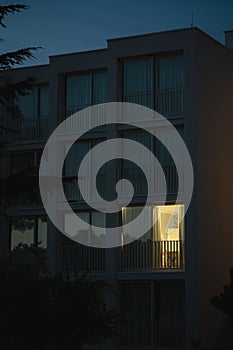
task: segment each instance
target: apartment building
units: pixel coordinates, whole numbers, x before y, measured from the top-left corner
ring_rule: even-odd
[[[31,94],[20,98],[17,102],[23,116],[10,122],[19,133],[8,133],[7,156],[2,161],[2,175],[10,175],[39,164],[42,151],[49,136],[58,125],[72,114],[92,105],[108,102],[122,101],[139,104],[156,110],[168,119],[181,135],[189,151],[193,164],[195,184],[191,203],[183,221],[179,222],[179,218],[185,209],[185,185],[178,184],[177,169],[171,156],[163,144],[143,130],[119,123],[115,125],[104,125],[84,134],[81,141],[74,145],[68,154],[63,171],[63,184],[66,197],[72,207],[84,221],[104,227],[115,222],[127,223],[137,216],[146,201],[147,187],[142,171],[130,161],[122,160],[101,169],[95,182],[100,194],[107,199],[113,194],[117,179],[126,178],[133,183],[135,192],[133,200],[128,207],[123,207],[119,215],[112,216],[90,209],[83,200],[78,186],[77,175],[78,166],[87,152],[100,142],[117,137],[138,141],[156,155],[163,169],[167,183],[166,206],[161,206],[159,197],[150,208],[152,224],[152,229],[135,242],[116,248],[103,249],[83,246],[62,235],[48,219],[39,197],[33,201],[25,196],[14,198],[6,210],[8,218],[1,218],[1,254],[4,258],[21,242],[30,244],[39,242],[48,254],[50,271],[68,276],[88,271],[93,278],[104,278],[114,286],[115,293],[107,296],[109,305],[123,316],[119,336],[106,346],[113,349],[191,349],[200,342],[200,349],[210,349],[216,342],[224,320],[210,305],[210,298],[219,292],[223,283],[227,281],[229,268],[233,265],[232,244],[231,246],[233,195],[232,181],[233,175],[233,162],[231,158],[233,125],[233,52],[197,28],[184,29],[109,40],[105,49],[52,56],[48,65],[29,67],[14,70],[8,73],[10,80],[16,81],[33,76],[38,80]],[[27,218],[27,229],[21,227],[21,218]],[[226,32],[229,47],[232,32]],[[176,203],[178,189],[181,200]],[[166,133],[166,129],[160,128],[157,132]],[[182,152],[179,163],[182,168]],[[91,185],[87,184],[87,189],[91,192]],[[161,185],[161,193],[166,189]],[[171,139],[167,134],[167,143]]]

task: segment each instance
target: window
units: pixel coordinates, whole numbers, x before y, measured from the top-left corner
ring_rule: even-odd
[[[62,236],[61,243],[58,248],[57,263],[57,269],[59,273],[69,272],[67,273],[75,272],[103,272],[105,268],[105,248],[94,248],[87,245],[91,243],[93,246],[96,242],[99,246],[101,240],[106,238],[97,235],[92,231],[86,228],[82,222],[78,228],[74,219],[74,214],[66,214],[64,220],[64,231],[71,237],[81,239],[84,243],[86,240],[86,245],[77,243],[73,240],[69,239],[68,237]],[[92,211],[83,211],[76,213],[81,220],[95,226],[106,227],[106,217],[105,213]]]
[[[16,218],[12,218],[11,223],[11,240],[10,244],[11,250],[17,247],[20,243],[25,244],[29,246],[33,244],[33,245],[37,246],[39,243],[39,247],[46,249],[47,247],[47,219],[44,217],[18,217]]]
[[[96,145],[102,141],[100,140],[88,140],[86,141],[81,141],[73,145],[69,151],[65,161],[63,174],[64,176],[63,180],[64,188],[66,196],[69,201],[83,201],[81,194],[78,183],[78,170],[82,160],[87,153]],[[96,186],[100,194],[100,195],[104,196],[105,192],[105,168],[103,165],[97,175],[96,182],[89,176],[85,177],[79,180],[83,191],[89,199],[92,194],[92,189]],[[88,175],[90,175],[94,164],[90,164],[87,170]]]
[[[35,87],[28,95],[22,96],[18,96],[18,98],[15,102],[18,107],[22,117],[20,118],[14,118],[15,128],[17,132],[12,135],[14,141],[27,141],[44,140],[47,136],[47,128],[49,101],[49,97],[48,93],[49,91],[48,86],[43,86],[39,87]]]
[[[134,188],[134,195],[142,195],[147,193],[147,183],[146,178],[143,172],[140,167],[136,164],[125,159],[124,147],[122,157],[123,159],[121,163],[121,172],[120,174],[121,178],[125,178],[129,180],[133,184]],[[152,144],[152,139],[150,134],[145,132],[139,131],[126,131],[122,133],[122,138],[129,139],[138,142],[146,147],[151,150]],[[141,149],[141,154],[138,155],[138,157],[142,162],[142,169],[148,169],[151,167],[150,160],[147,156],[145,149]],[[123,193],[125,192],[124,188],[120,189]],[[132,151],[133,153],[133,148]]]
[[[41,153],[40,151],[30,151],[28,152],[15,152],[10,155],[10,171],[11,175],[17,176],[17,174],[21,176],[25,176],[24,183],[24,189],[20,186],[16,187],[15,192],[11,199],[9,196],[10,204],[14,206],[20,206],[25,205],[38,204],[40,201],[39,188],[39,184],[37,184],[36,179],[38,172]],[[30,185],[28,184],[26,176],[30,182]],[[28,185],[27,190],[25,189]]]
[[[166,145],[172,147],[173,143],[174,132],[171,128],[161,127],[156,129],[156,134],[158,137],[153,138],[151,134],[138,130],[125,131],[121,133],[122,137],[126,139],[134,140],[148,148],[148,149],[154,153],[163,170],[166,180],[166,185],[162,180],[158,168],[152,168],[151,160],[147,155],[146,150],[141,150],[139,157],[142,162],[143,169],[147,170],[150,175],[153,179],[154,189],[151,189],[154,193],[159,194],[166,192],[170,194],[177,194],[178,188],[181,193],[183,190],[183,178],[181,177],[179,183],[178,179],[177,170],[174,162],[167,148],[159,141],[158,136],[166,140]],[[141,195],[146,195],[148,190],[146,178],[141,169],[135,164],[124,159],[121,163],[121,170],[120,174],[121,178],[126,178],[134,185],[134,194],[138,196]],[[179,170],[182,174],[183,164],[183,149],[180,144],[173,152],[175,152],[178,160],[177,169],[179,166]],[[182,126],[176,129],[181,133],[183,130]],[[122,192],[124,193],[124,188],[121,188]],[[123,159],[124,157],[124,147],[123,149]]]
[[[95,71],[66,77],[66,110],[71,114],[89,106],[106,102],[106,71],[103,70],[99,71]]]
[[[151,229],[139,239],[128,245],[123,245],[120,254],[120,264],[122,270],[129,269],[180,269],[184,268],[184,222],[183,218],[184,205],[180,204],[181,205],[148,206],[144,219],[147,222],[141,222],[142,230],[150,222]],[[122,225],[129,224],[128,232],[124,231],[124,235],[131,235],[130,224],[131,221],[138,216],[143,207],[136,206],[130,207],[122,208]]]
[[[64,224],[65,232],[75,239],[75,237],[77,237],[84,242],[86,241],[92,245],[94,245],[96,240],[97,241],[98,241],[102,239],[105,239],[105,237],[98,237],[93,231],[87,230],[85,224],[80,224],[79,228],[75,224],[75,219],[73,214],[66,214],[65,216],[65,220]],[[101,227],[105,228],[106,226],[106,214],[102,212],[98,212],[92,211],[87,212],[83,211],[84,212],[78,212],[77,214],[82,221],[92,225]]]
[[[165,116],[183,116],[183,97],[184,83],[183,60],[183,54],[166,54],[162,55],[128,59],[123,62],[123,100],[125,101],[143,105],[154,109]]]
[[[120,296],[121,313],[122,317],[121,330],[121,345],[167,347],[184,345],[184,307],[185,303],[184,292],[184,283],[180,281],[141,282],[133,282],[121,283]]]

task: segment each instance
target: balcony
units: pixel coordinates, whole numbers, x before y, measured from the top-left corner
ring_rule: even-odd
[[[184,116],[184,89],[164,89],[166,90],[155,91],[157,90],[137,92],[129,94],[123,94],[123,101],[137,104],[145,106],[155,110],[164,116],[169,118],[180,117]]]
[[[132,349],[140,347],[140,349],[183,349],[185,345],[184,323],[184,319],[172,319],[168,320],[164,319],[144,319],[138,320],[132,319],[128,319],[121,322],[120,333],[120,344],[122,347],[127,346],[127,349]]]
[[[165,176],[166,180],[166,184],[165,185],[158,169],[150,167],[149,172],[153,178],[153,182],[155,188],[150,190],[155,194],[162,194],[166,193],[171,194],[177,194],[178,188],[181,193],[183,190],[183,178],[180,179],[180,184],[178,181],[178,177],[177,173],[176,166],[172,164],[161,164],[163,172]],[[147,195],[147,187],[146,178],[142,175],[142,171],[139,167],[135,167],[131,166],[130,167],[122,166],[120,169],[120,173],[119,177],[128,179],[134,186],[134,191],[135,195]],[[120,190],[122,196],[124,196],[125,190],[122,186]],[[183,175],[182,166],[180,165],[180,171]]]
[[[105,249],[99,248],[94,248],[86,246],[76,245],[71,246],[59,246],[57,249],[57,273],[66,274],[73,274],[89,272],[90,273],[103,273],[105,269]]]
[[[180,270],[184,269],[185,265],[184,256],[184,242],[180,241],[164,241],[138,240],[130,244],[125,245],[120,249],[119,260],[119,271],[142,270]]]
[[[85,104],[87,105],[82,105],[69,107],[65,106],[60,107],[59,110],[58,117],[59,123],[65,121],[62,132],[73,132],[87,128],[89,131],[90,125],[85,123],[85,120],[79,118],[75,118],[69,119],[69,117],[78,112],[82,110],[91,106],[90,104]],[[105,115],[102,114],[104,113],[92,113],[92,116],[96,122],[101,124],[105,124],[106,120],[105,119]],[[95,129],[96,130],[94,131],[99,130],[101,131],[105,129],[105,125],[102,125]]]
[[[91,182],[90,176],[79,180],[82,187],[82,190],[85,195],[85,199],[86,198],[90,200],[95,200],[95,196],[93,194],[92,188],[96,185],[98,192],[99,192],[101,196],[105,196],[105,185],[106,175],[104,174],[98,174],[98,175],[96,179],[96,184],[95,183],[94,178]],[[64,187],[64,192],[68,201],[75,202],[75,201],[79,202],[83,200],[79,187],[78,179],[77,176],[72,177],[66,176],[68,177],[64,177],[63,185]]]
[[[12,131],[13,132],[8,132],[7,136],[8,142],[13,143],[22,143],[46,141],[48,134],[48,119],[47,115],[42,117],[32,118],[12,118],[8,126]]]

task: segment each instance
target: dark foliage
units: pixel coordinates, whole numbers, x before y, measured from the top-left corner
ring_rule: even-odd
[[[216,308],[222,312],[223,314],[227,315],[229,324],[233,329],[233,267],[232,267],[229,272],[230,276],[230,280],[229,284],[223,286],[223,291],[219,296],[215,296],[211,298],[211,304]]]
[[[32,268],[32,265],[22,266],[15,264],[13,259],[12,265],[0,264],[0,273],[1,284],[0,293],[0,348],[6,350],[50,350],[81,349],[84,343],[100,343],[107,337],[113,336],[116,328],[116,317],[111,311],[107,311],[104,301],[104,291],[107,286],[103,281],[94,282],[83,276],[72,280],[65,280],[61,277],[51,277],[47,274],[41,273],[41,269]],[[20,246],[16,249],[31,249],[31,253],[35,252],[35,247],[29,248]]]
[[[4,53],[0,55],[0,102],[1,106],[0,125],[0,144],[1,150],[0,156],[4,156],[4,147],[7,142],[9,133],[19,133],[20,131],[15,129],[12,122],[14,118],[22,118],[21,112],[18,106],[13,102],[18,100],[18,96],[24,96],[30,93],[34,86],[36,78],[30,77],[22,81],[14,82],[9,81],[5,73],[5,71],[10,69],[25,62],[25,60],[34,58],[33,52],[39,48],[37,47],[29,47],[27,48],[23,48],[13,52]],[[34,202],[38,201],[38,168],[35,176],[35,169],[30,173],[27,171],[12,175],[1,179],[0,194],[0,200],[4,208],[13,198],[29,196],[30,201]],[[13,4],[15,5],[0,6],[0,26],[6,28],[4,21],[5,17],[10,14],[14,14],[28,9],[29,7],[23,4]]]
[[[12,4],[10,5],[4,6],[0,6],[0,25],[5,28],[6,27],[4,23],[3,22],[4,19],[7,15],[12,14],[18,13],[29,8],[27,5],[21,4]]]
[[[27,47],[11,52],[4,53],[0,55],[0,102],[6,109],[10,113],[10,117],[15,117],[20,115],[19,110],[15,108],[12,102],[20,95],[25,95],[29,93],[32,89],[35,82],[35,78],[29,78],[23,81],[12,83],[5,79],[4,72],[12,68],[16,65],[20,65],[24,63],[27,59],[33,59],[34,57],[33,51],[34,52],[40,48],[38,47]],[[0,26],[6,29],[6,27],[3,21],[7,15],[12,14],[18,13],[29,8],[27,5],[21,4],[13,4],[15,5],[0,6]],[[0,126],[0,130],[11,132],[17,132],[8,127],[7,123],[1,122]]]

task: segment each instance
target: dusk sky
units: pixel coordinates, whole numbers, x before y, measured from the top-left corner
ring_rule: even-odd
[[[106,47],[106,39],[132,35],[181,28],[190,27],[192,22],[192,11],[194,16],[194,25],[205,31],[219,41],[224,43],[224,30],[233,29],[233,0],[216,1],[210,0],[199,0],[195,1],[183,0],[116,0],[70,0],[66,1],[52,0],[29,0],[23,1],[19,0],[12,3],[23,3],[29,5],[30,9],[20,14],[9,15],[5,21],[8,29],[2,29],[0,37],[5,40],[1,43],[2,52],[14,50],[29,46],[41,46],[45,49],[39,51],[36,55],[38,59],[28,62],[32,65],[48,63],[48,56],[57,54],[97,49]],[[0,1],[4,5],[13,1]]]

